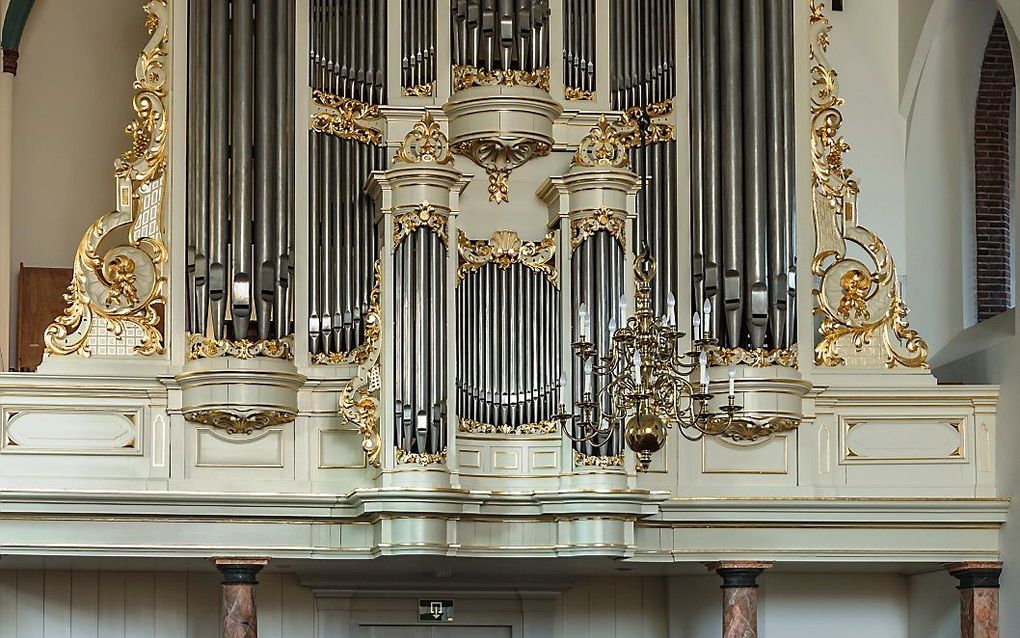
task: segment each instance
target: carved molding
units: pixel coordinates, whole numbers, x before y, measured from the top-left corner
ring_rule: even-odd
[[[187,333],[187,353],[186,357],[189,361],[209,358],[230,357],[243,360],[249,360],[259,357],[279,359],[288,361],[293,360],[293,337],[287,337],[279,339],[252,341],[245,339],[240,340],[216,339],[193,333]]]
[[[630,108],[625,111],[621,119],[620,126],[623,130],[619,134],[621,142],[629,148],[649,144],[667,141],[675,139],[675,128],[668,118],[673,112],[674,97],[660,102]],[[642,138],[640,123],[642,118],[647,118],[649,125]]]
[[[435,85],[434,83],[430,83],[426,84],[422,84],[410,87],[402,87],[402,95],[406,97],[430,97],[434,95]]]
[[[555,238],[550,234],[539,242],[523,242],[516,232],[504,229],[496,231],[490,240],[469,240],[463,232],[459,233],[458,246],[460,261],[457,273],[458,282],[462,281],[468,273],[478,269],[491,262],[504,270],[514,264],[520,264],[543,275],[555,286],[559,285],[558,275],[554,258],[556,246]]]
[[[741,417],[736,417],[730,422],[727,417],[718,417],[709,420],[707,428],[710,432],[719,432],[719,436],[740,443],[747,443],[762,442],[771,438],[776,434],[796,430],[801,423],[801,419],[787,416],[748,415],[740,413]]]
[[[618,467],[622,468],[624,464],[624,455],[622,452],[615,455],[589,455],[574,449],[574,463],[575,467],[592,467],[602,469],[614,468]]]
[[[426,201],[419,204],[412,210],[395,215],[393,221],[394,225],[393,234],[393,251],[395,252],[404,239],[414,232],[418,227],[425,227],[437,235],[444,245],[448,247],[447,215],[439,212],[439,207]]]
[[[73,278],[64,297],[68,304],[63,314],[46,328],[44,340],[47,355],[91,354],[89,342],[102,331],[109,331],[115,338],[127,339],[129,326],[134,328],[130,344],[134,353],[141,355],[161,355],[165,352],[157,307],[165,304],[164,287],[166,282],[163,266],[169,256],[163,238],[163,211],[167,158],[169,85],[168,80],[169,15],[166,0],[148,0],[143,8],[147,15],[145,26],[150,37],[137,59],[133,104],[135,116],[125,131],[131,138],[131,147],[114,163],[117,186],[117,207],[90,225],[78,246],[73,263]],[[100,254],[100,245],[111,236],[126,232],[126,241]]]
[[[594,91],[587,91],[579,88],[567,86],[569,87],[565,87],[564,93],[565,99],[577,101],[595,101],[596,96]]]
[[[366,125],[362,122],[382,119],[382,115],[379,107],[362,101],[317,90],[312,93],[312,99],[315,106],[327,110],[311,114],[311,128],[316,131],[345,139],[352,139],[366,144],[383,145],[384,141],[380,130]]]
[[[604,206],[597,209],[584,210],[579,212],[589,212],[586,216],[571,220],[570,224],[571,234],[571,250],[575,250],[588,239],[599,231],[606,231],[617,240],[622,249],[626,250],[626,241],[625,234],[626,228],[625,211],[611,209]]]
[[[859,187],[850,168],[844,164],[844,155],[851,147],[840,133],[843,117],[839,108],[845,101],[840,97],[836,71],[830,66],[826,57],[831,27],[819,0],[809,0],[811,37],[809,56],[812,62],[811,140],[812,154],[812,203],[816,242],[811,271],[819,280],[818,287],[812,291],[816,304],[816,312],[823,316],[819,330],[821,338],[815,349],[815,364],[823,366],[847,365],[846,352],[851,349],[859,355],[856,365],[882,364],[880,352],[884,351],[884,364],[891,368],[897,366],[927,368],[927,344],[907,322],[908,309],[903,300],[893,258],[883,241],[873,232],[858,224],[857,205]],[[848,256],[848,242],[863,251],[870,264]],[[877,337],[882,340],[879,348],[872,341]]]
[[[498,204],[509,201],[509,179],[511,172],[536,157],[548,156],[553,146],[547,142],[529,138],[520,138],[510,141],[499,139],[478,139],[459,142],[453,145],[452,149],[454,153],[466,156],[485,170],[489,179],[488,193],[490,201]]]
[[[454,81],[453,90],[458,91],[475,86],[505,86],[509,87],[520,86],[533,87],[548,92],[550,88],[550,70],[547,66],[534,71],[512,70],[501,70],[489,71],[468,65],[454,65],[453,70]]]
[[[435,453],[414,453],[398,448],[395,451],[395,460],[398,465],[412,465],[416,464],[424,466],[439,464],[445,464],[447,460],[447,449],[445,448],[439,452]]]
[[[222,429],[228,434],[241,434],[252,435],[255,431],[293,421],[296,415],[292,412],[280,411],[259,411],[245,412],[227,409],[210,409],[185,412],[184,415],[186,420]]]
[[[581,141],[576,152],[571,161],[571,166],[628,168],[630,164],[626,145],[621,138],[621,132],[602,115],[598,123]]]
[[[772,366],[782,366],[796,369],[798,365],[796,347],[788,349],[767,349],[763,348],[747,349],[739,348],[721,348],[708,350],[708,365],[713,366],[744,365],[754,368],[764,368]]]
[[[449,140],[430,112],[426,111],[423,117],[404,138],[393,159],[394,162],[415,163],[427,162],[442,165],[454,163],[454,158],[450,150]]]
[[[510,436],[538,436],[555,434],[560,430],[560,425],[557,421],[547,420],[534,423],[516,425],[495,425],[483,423],[467,419],[460,419],[458,429],[460,433],[467,434],[501,435]]]

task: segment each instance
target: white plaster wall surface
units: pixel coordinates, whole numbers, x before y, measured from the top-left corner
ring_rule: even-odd
[[[35,2],[21,41],[18,75],[15,81],[12,184],[12,246],[10,262],[12,318],[16,317],[17,275],[19,264],[48,267],[70,267],[77,246],[87,225],[115,206],[113,160],[128,147],[129,138],[122,132],[134,113],[131,105],[135,60],[146,40],[142,3],[135,0],[90,0],[86,2]]]
[[[839,74],[841,96],[847,101],[843,109],[845,121],[841,132],[853,148],[845,157],[861,185],[860,222],[880,235],[895,256],[903,255],[906,243],[904,173],[903,161],[906,136],[906,122],[899,112],[899,18],[898,3],[885,0],[855,0],[842,12],[827,12],[833,27],[829,57],[832,66]],[[902,267],[900,276],[909,274]]]
[[[865,636],[888,638],[914,638],[915,634],[908,632],[909,587],[907,577],[891,574],[822,574],[766,573],[759,578],[759,638],[858,638]],[[718,577],[713,574],[701,576],[686,576],[670,578],[670,638],[702,638],[721,635],[722,596]],[[947,587],[955,594],[950,582]]]
[[[948,344],[936,373],[943,380],[978,383],[999,383],[1002,390],[997,412],[996,469],[1000,496],[1015,498],[1020,494],[1020,465],[1015,461],[1020,445],[1020,347],[1016,313],[996,318],[994,326],[982,324],[965,330],[966,316],[960,305],[973,306],[972,198],[973,104],[976,86],[985,40],[996,6],[1004,17],[1012,39],[1014,67],[1020,69],[1020,39],[1016,38],[1020,19],[1020,0],[999,0],[993,5],[982,0],[962,0],[936,3],[953,15],[932,15],[927,19],[939,21],[942,29],[929,41],[931,49],[912,56],[926,65],[919,76],[917,98],[910,121],[907,169],[908,228],[918,228],[907,249],[910,272],[926,272],[927,283],[917,296],[907,296],[913,311],[911,317],[937,351]],[[1014,503],[1002,532],[1002,557],[1006,565],[1002,580],[1000,620],[1002,636],[1020,635],[1020,609],[1014,604],[1020,597],[1020,517]],[[921,580],[911,590],[912,600],[932,590]],[[930,635],[955,635],[943,632]],[[1014,202],[1014,225],[1017,207]]]

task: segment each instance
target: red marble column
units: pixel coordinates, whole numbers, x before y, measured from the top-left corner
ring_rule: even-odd
[[[214,562],[223,576],[222,587],[222,638],[258,638],[257,617],[254,594],[254,587],[257,583],[256,577],[259,572],[269,561],[265,558],[215,558]]]
[[[734,561],[708,563],[707,568],[715,571],[722,579],[723,599],[724,605],[722,638],[758,638],[757,616],[758,590],[757,577],[765,570],[772,566],[772,562]]]
[[[948,572],[960,581],[958,588],[961,595],[961,638],[999,638],[999,579],[1002,569],[1002,562],[966,562],[947,565]]]

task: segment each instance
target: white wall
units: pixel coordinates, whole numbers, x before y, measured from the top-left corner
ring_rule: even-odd
[[[910,588],[908,577],[891,574],[819,574],[766,573],[759,578],[759,637],[764,638],[858,638],[865,636],[888,638],[930,638],[927,634],[911,633],[908,628]],[[669,578],[670,638],[703,638],[721,635],[722,595],[719,578],[715,574]],[[948,592],[953,595],[952,583],[947,583]]]
[[[965,329],[973,315],[973,112],[981,58],[996,6],[1002,12],[1011,34],[1015,68],[1020,69],[1020,43],[1016,36],[1020,18],[1020,0],[940,0],[934,4],[946,14],[934,10],[927,20],[938,29],[930,40],[921,39],[921,46],[929,48],[910,56],[925,67],[915,71],[917,96],[910,108],[906,162],[907,188],[907,228],[912,229],[907,256],[909,272],[926,273],[924,279],[913,277],[908,295],[912,322],[928,340],[935,354],[936,375],[944,381],[1001,384],[1002,392],[997,411],[997,482],[1001,496],[1020,497],[1020,467],[1015,460],[1020,444],[1020,335],[1016,312]],[[1017,600],[1020,588],[1020,519],[1015,504],[1002,533],[1003,559],[1007,565],[1002,580],[1001,635],[1020,635],[1020,609],[1008,603]],[[1017,221],[1018,203],[1014,201],[1014,225]]]
[[[12,166],[12,250],[10,256],[12,322],[16,322],[17,271],[20,264],[49,267],[71,267],[76,247],[87,225],[114,207],[113,160],[128,148],[129,138],[122,132],[134,113],[131,105],[135,60],[146,40],[142,2],[135,0],[90,0],[86,2],[35,2],[21,41],[18,74],[14,83]]]
[[[132,572],[0,570],[0,637],[16,638],[219,638],[220,579],[215,572],[189,573],[160,572],[154,573]],[[313,598],[310,590],[300,587],[292,576],[267,573],[260,575],[256,601],[259,617],[259,637],[264,638],[310,638],[313,634]]]
[[[896,257],[904,254],[906,249],[904,170],[903,158],[906,135],[905,122],[898,109],[900,92],[899,69],[899,18],[898,3],[887,0],[856,0],[846,3],[844,12],[826,11],[833,26],[828,59],[839,74],[840,91],[846,102],[842,110],[845,117],[842,133],[853,148],[845,158],[861,185],[860,208],[860,223],[878,233]],[[900,276],[907,275],[906,269],[901,267]]]

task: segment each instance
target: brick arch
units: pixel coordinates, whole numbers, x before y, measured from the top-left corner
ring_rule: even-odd
[[[1006,310],[1011,304],[1011,221],[1010,190],[1012,175],[1010,164],[1010,122],[1015,80],[1009,36],[1001,14],[997,14],[986,45],[981,69],[975,114],[975,217],[977,293],[978,321],[983,320]]]

